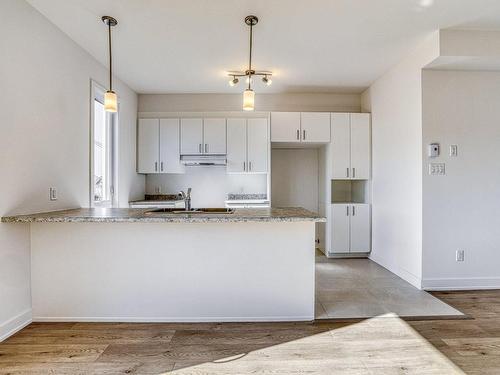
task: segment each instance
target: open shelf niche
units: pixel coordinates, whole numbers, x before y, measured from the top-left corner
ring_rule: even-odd
[[[370,188],[369,180],[331,180],[331,204],[340,203],[370,203]]]

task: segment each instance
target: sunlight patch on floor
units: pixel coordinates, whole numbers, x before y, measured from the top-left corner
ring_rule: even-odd
[[[405,374],[411,373],[449,375],[464,373],[405,322],[393,313],[380,316],[299,339],[220,359],[187,367],[175,369],[167,374],[239,374],[243,373],[262,374],[294,374],[298,373],[331,374]]]

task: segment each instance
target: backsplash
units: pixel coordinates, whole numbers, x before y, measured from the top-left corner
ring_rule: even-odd
[[[181,190],[185,190],[190,186],[192,189],[192,203],[193,207],[223,207],[229,193],[240,194],[267,194],[267,174],[227,174],[225,167],[192,167],[186,169],[186,174],[152,174],[146,176],[146,194],[158,194],[157,187],[160,187],[160,194],[174,194]]]

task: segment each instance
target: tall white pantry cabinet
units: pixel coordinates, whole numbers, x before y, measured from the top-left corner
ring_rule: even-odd
[[[353,256],[369,253],[371,249],[371,129],[370,123],[371,116],[367,113],[331,113],[331,142],[320,150],[320,189],[319,194],[320,202],[319,206],[321,214],[327,217],[327,224],[318,224],[319,240],[319,247],[329,256]]]

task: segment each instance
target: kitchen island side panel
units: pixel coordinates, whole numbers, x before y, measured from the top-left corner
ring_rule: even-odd
[[[314,316],[314,222],[172,223],[31,223],[33,320],[38,321],[127,321],[131,322],[278,321],[312,320]]]

